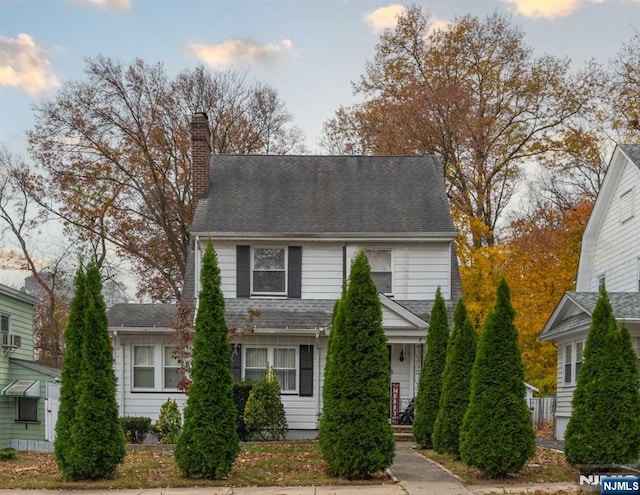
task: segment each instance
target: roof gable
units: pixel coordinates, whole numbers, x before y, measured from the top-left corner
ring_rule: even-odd
[[[591,317],[599,296],[598,292],[566,292],[552,313],[539,336],[540,340],[554,340],[559,336],[590,325]],[[617,321],[640,321],[640,292],[610,292],[608,297],[612,307],[614,316]]]
[[[400,236],[421,235],[454,237],[455,230],[449,211],[441,165],[436,157],[322,156],[300,156],[212,155],[207,193],[198,203],[191,230],[193,234],[238,235],[265,237],[270,234],[291,235],[343,236],[393,234]]]
[[[640,144],[616,146],[600,191],[586,227],[583,234],[576,286],[577,290],[588,290],[593,263],[593,259],[599,234],[611,205],[617,194],[622,175],[628,165],[637,171],[637,183],[640,189]]]

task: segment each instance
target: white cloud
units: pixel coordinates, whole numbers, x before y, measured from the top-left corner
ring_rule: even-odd
[[[5,86],[17,88],[31,95],[41,94],[51,88],[60,86],[60,82],[51,69],[49,60],[43,55],[42,51],[28,34],[21,33],[14,39],[0,36],[0,86]]]
[[[428,30],[428,35],[436,31],[442,30],[446,30],[453,24],[449,21],[442,20],[432,15],[430,19],[430,24]]]
[[[381,7],[366,15],[365,14],[365,19],[371,29],[375,32],[380,32],[386,29],[395,27],[397,22],[397,18],[404,13],[406,9],[403,5],[397,4],[392,4],[386,7]]]
[[[99,8],[105,10],[109,10],[125,12],[129,11],[131,8],[132,0],[71,0],[76,4],[80,5],[84,4]]]
[[[290,39],[283,40],[276,44],[260,44],[250,39],[242,38],[233,38],[225,41],[219,44],[208,44],[194,43],[187,45],[187,50],[207,64],[214,67],[221,68],[228,67],[236,63],[256,63],[268,66],[272,66],[288,55],[293,51],[293,45]]]
[[[581,8],[591,4],[596,4],[603,3],[611,0],[503,0],[504,2],[515,6],[516,13],[528,17],[553,19],[566,16]],[[640,0],[617,0],[622,3],[635,2],[639,2]]]

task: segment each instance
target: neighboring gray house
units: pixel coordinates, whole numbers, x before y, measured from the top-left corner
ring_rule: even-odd
[[[450,310],[462,293],[454,244],[456,232],[450,216],[441,165],[435,157],[294,156],[246,156],[210,155],[206,116],[199,114],[193,118],[194,197],[199,198],[191,230],[192,248],[186,269],[184,299],[197,307],[200,287],[199,272],[203,250],[212,241],[217,253],[226,308],[226,320],[230,327],[244,327],[251,308],[261,311],[250,334],[243,336],[232,365],[236,378],[259,378],[268,364],[277,371],[291,436],[314,436],[322,406],[321,388],[333,305],[340,295],[343,279],[348,276],[351,261],[360,248],[367,252],[379,291],[392,369],[393,414],[398,414],[415,395],[430,311],[439,286]],[[109,312],[110,328],[115,338],[115,365],[119,383],[118,396],[122,414],[155,417],[168,395],[184,403],[184,396],[175,390],[175,362],[172,358],[170,315],[161,306],[115,305]]]
[[[605,285],[617,321],[626,324],[631,334],[636,353],[640,350],[640,145],[618,145],[614,152],[603,184],[583,236],[576,288],[576,292],[567,292],[557,306],[541,332],[539,339],[555,342],[558,349],[558,371],[556,417],[556,438],[562,439],[571,414],[571,402],[576,384],[576,380],[582,361],[584,346],[590,325],[592,313],[599,294],[599,286]]]

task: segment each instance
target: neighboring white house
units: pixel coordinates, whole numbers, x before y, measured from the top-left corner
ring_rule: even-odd
[[[292,156],[245,156],[211,155],[206,115],[198,114],[193,121],[194,198],[199,198],[191,230],[192,248],[187,263],[183,298],[196,307],[201,259],[208,242],[213,242],[217,255],[226,307],[226,322],[231,327],[245,327],[250,308],[260,311],[251,333],[243,336],[232,361],[235,378],[259,378],[268,364],[277,370],[291,437],[314,436],[322,406],[321,389],[332,311],[355,254],[362,248],[368,254],[383,310],[383,325],[389,346],[393,420],[416,394],[429,316],[439,286],[451,312],[461,293],[454,241],[456,233],[450,214],[441,165],[436,157]],[[160,305],[115,305],[109,312],[110,329],[114,337],[114,354],[121,415],[157,417],[161,404],[169,397],[176,397],[184,405],[184,396],[175,389],[176,377],[170,326],[172,308]]]
[[[576,288],[576,292],[569,292],[564,295],[541,332],[539,339],[555,342],[558,350],[557,398],[556,413],[556,438],[562,439],[571,414],[571,402],[583,356],[584,345],[591,322],[591,316],[599,294],[599,286],[605,285],[617,321],[626,324],[631,334],[636,352],[640,350],[640,145],[618,145],[614,152],[603,184],[583,236]]]

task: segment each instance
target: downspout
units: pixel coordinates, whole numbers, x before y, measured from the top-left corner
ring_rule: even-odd
[[[195,240],[194,253],[194,264],[195,262],[194,271],[194,289],[195,307],[193,316],[194,320],[198,310],[199,302],[199,298],[200,286],[199,288],[200,277],[199,277],[201,261],[200,250],[200,236],[196,236]]]
[[[126,416],[125,411],[125,385],[124,380],[125,358],[125,349],[123,344],[119,337],[117,329],[113,331],[114,339],[114,343],[122,348],[122,361],[121,365],[118,370],[118,383],[120,386],[121,404],[122,408],[120,412],[120,416]]]
[[[319,430],[320,423],[320,419],[321,409],[320,405],[321,383],[322,382],[320,372],[321,368],[320,364],[321,360],[321,349],[319,343],[319,337],[320,329],[316,327],[316,331],[315,335],[316,339],[316,347],[318,355],[317,364],[317,374],[316,374],[318,382],[316,393],[316,411],[317,425]]]

